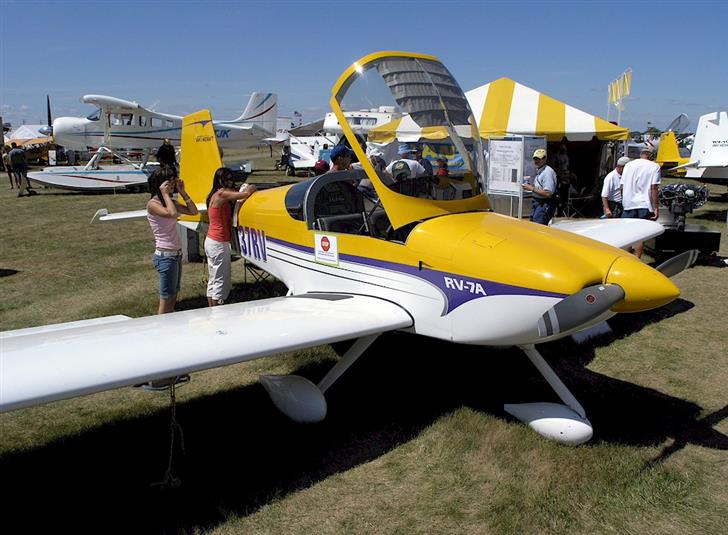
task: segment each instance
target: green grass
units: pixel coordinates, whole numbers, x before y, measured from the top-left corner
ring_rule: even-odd
[[[575,449],[548,442],[502,413],[503,402],[554,400],[520,352],[457,346],[399,335],[386,336],[327,393],[329,416],[321,425],[301,426],[290,423],[274,409],[257,380],[259,375],[297,373],[318,381],[336,358],[328,346],[194,374],[192,382],[177,391],[177,415],[184,431],[185,455],[177,451],[174,472],[182,478],[181,488],[163,491],[151,485],[165,473],[169,444],[168,397],[127,388],[0,415],[0,473],[6,493],[3,510],[4,526],[23,525],[23,532],[71,529],[75,532],[262,533],[635,533],[723,533],[728,515],[728,400],[726,269],[698,265],[675,278],[683,293],[677,302],[650,313],[618,316],[611,321],[613,333],[579,346],[567,340],[541,346],[544,355],[584,405],[595,428],[594,440]],[[146,221],[89,225],[95,209],[128,210],[144,206],[146,194],[82,195],[45,189],[37,197],[16,199],[10,190],[0,189],[5,225],[0,269],[17,271],[0,278],[0,327],[4,330],[112,314],[153,315],[157,305],[157,275],[149,261],[153,243]],[[180,306],[204,306],[203,264],[185,264]],[[727,202],[717,195],[690,219],[723,232],[722,255],[728,255],[725,221]],[[238,262],[233,264],[234,300],[249,299],[251,292]],[[283,177],[266,168],[250,177],[261,182]]]

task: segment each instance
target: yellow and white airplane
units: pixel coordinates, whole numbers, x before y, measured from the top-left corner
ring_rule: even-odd
[[[534,345],[564,337],[602,322],[619,312],[638,312],[665,305],[680,295],[668,277],[690,265],[691,255],[679,257],[655,270],[619,248],[662,232],[660,224],[641,220],[609,220],[575,223],[568,232],[492,213],[483,190],[483,152],[471,110],[459,85],[435,56],[387,51],[369,55],[351,65],[334,85],[330,103],[362,168],[325,174],[297,184],[257,192],[236,211],[236,235],[241,255],[287,284],[288,296],[135,319],[119,316],[6,332],[1,335],[0,410],[6,411],[332,342],[356,340],[318,385],[298,376],[265,376],[260,379],[278,408],[297,422],[320,422],[328,412],[324,393],[382,332],[400,330],[454,342],[490,346],[516,345],[522,349],[564,403],[505,404],[505,409],[543,435],[568,444],[584,443],[593,433],[584,409],[536,350]],[[418,124],[420,138],[440,145],[443,153],[457,154],[465,164],[448,178],[470,184],[473,196],[451,200],[435,200],[431,178],[402,178],[398,181],[371,166],[343,112],[362,108],[362,103],[393,106]],[[220,162],[209,112],[203,111],[185,117],[183,127],[182,175],[193,198],[198,202],[207,194],[212,174]],[[380,200],[367,204],[356,183],[370,179]]]

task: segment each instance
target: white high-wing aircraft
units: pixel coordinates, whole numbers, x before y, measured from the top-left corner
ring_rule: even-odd
[[[145,186],[148,178],[147,161],[152,150],[158,148],[166,138],[175,146],[180,146],[182,117],[148,110],[134,102],[101,95],[86,95],[81,98],[82,102],[98,106],[95,112],[86,117],[58,117],[51,126],[40,129],[48,135],[53,135],[55,143],[68,148],[82,150],[99,147],[86,166],[57,166],[47,167],[40,171],[28,173],[30,179],[45,185],[61,188],[79,190],[101,190],[134,189]],[[264,143],[276,130],[277,94],[254,92],[243,113],[233,121],[214,121],[214,132],[220,146],[224,148],[245,148]],[[123,149],[145,149],[144,160],[140,163],[131,162],[119,151]],[[121,165],[101,165],[101,158],[110,153],[126,161]]]
[[[156,149],[168,138],[174,146],[180,146],[182,117],[149,110],[134,102],[104,95],[86,95],[81,98],[81,102],[98,106],[96,110],[85,118],[75,117],[60,117],[54,120],[51,129],[45,128],[47,135],[52,135],[56,144],[69,148],[83,150],[93,147],[105,146],[110,149]],[[275,134],[277,114],[277,94],[254,92],[242,114],[236,119],[229,121],[213,121],[215,133],[219,145],[224,148],[231,147],[240,148],[259,144],[265,138]]]
[[[720,184],[728,182],[728,111],[708,113],[700,117],[693,144],[690,157],[688,162],[674,168],[672,170],[686,168],[686,177],[693,179]]]
[[[486,346],[515,345],[522,349],[564,403],[507,404],[503,408],[545,436],[569,444],[583,443],[593,435],[584,409],[541,356],[534,345],[564,337],[600,323],[619,312],[637,312],[659,307],[675,299],[680,292],[668,277],[688,267],[694,258],[692,251],[653,269],[619,248],[661,233],[662,225],[646,220],[597,220],[554,229],[490,212],[482,186],[483,152],[476,124],[460,86],[435,56],[389,51],[368,55],[347,68],[333,88],[330,103],[346,138],[361,162],[361,169],[328,173],[300,183],[257,192],[235,211],[235,237],[242,256],[287,284],[288,296],[135,319],[117,316],[0,333],[0,411],[7,411],[327,343],[355,339],[353,345],[317,385],[299,376],[265,376],[260,379],[277,407],[297,422],[322,421],[327,411],[325,392],[383,331],[400,330],[454,342]],[[436,200],[431,179],[398,177],[398,181],[372,167],[343,111],[361,108],[362,97],[379,105],[393,105],[421,128],[421,137],[465,162],[448,178],[469,183],[473,196],[451,200]],[[194,201],[204,199],[220,159],[209,112],[205,110],[186,116],[182,128],[182,176]],[[380,200],[369,204],[354,184],[364,178],[371,181]]]

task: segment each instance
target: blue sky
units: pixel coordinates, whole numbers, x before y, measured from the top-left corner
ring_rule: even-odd
[[[0,114],[14,125],[45,121],[45,94],[51,95],[54,116],[88,114],[93,108],[78,101],[82,94],[97,93],[129,99],[162,112],[184,114],[207,106],[217,120],[239,116],[251,90],[278,92],[280,116],[300,111],[306,120],[320,119],[327,110],[331,87],[343,70],[360,57],[376,50],[407,50],[438,55],[466,91],[504,75],[590,113],[606,116],[606,86],[629,66],[634,72],[632,95],[625,105],[621,123],[632,129],[645,130],[648,121],[662,129],[679,113],[687,113],[694,128],[701,113],[728,109],[728,59],[726,55],[728,2],[617,1],[603,2],[343,1],[90,1],[0,0]]]

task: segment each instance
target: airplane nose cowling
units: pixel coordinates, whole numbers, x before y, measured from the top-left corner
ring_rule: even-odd
[[[617,284],[624,290],[625,298],[611,309],[616,312],[640,312],[660,307],[679,297],[680,292],[676,285],[666,276],[633,257],[620,257],[611,266],[606,279],[607,284]]]

